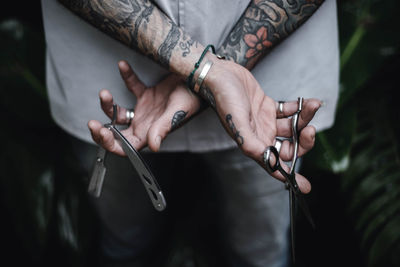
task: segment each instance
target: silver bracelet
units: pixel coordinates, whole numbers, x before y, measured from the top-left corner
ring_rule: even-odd
[[[198,78],[195,83],[194,90],[195,93],[199,93],[199,92],[201,88],[205,78],[211,68],[211,67],[213,64],[213,62],[211,61],[207,61],[203,67],[201,72]]]

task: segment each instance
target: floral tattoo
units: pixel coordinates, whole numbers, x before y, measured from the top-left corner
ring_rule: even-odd
[[[252,0],[250,4],[224,42],[218,52],[219,54],[224,56],[249,69],[253,68],[261,57],[269,53],[273,47],[279,43],[299,27],[317,10],[324,0]]]

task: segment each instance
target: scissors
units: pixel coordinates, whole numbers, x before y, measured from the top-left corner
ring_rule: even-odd
[[[298,124],[299,116],[302,110],[303,102],[303,98],[298,97],[298,109],[292,117],[291,125],[292,131],[292,139],[294,146],[294,151],[289,173],[282,168],[280,161],[279,154],[282,144],[282,140],[277,139],[275,145],[267,147],[264,153],[264,163],[269,173],[271,174],[278,170],[286,179],[286,187],[289,191],[290,216],[291,242],[291,252],[293,263],[295,262],[295,219],[298,204],[314,229],[315,225],[308,207],[296,181],[295,176],[296,163],[298,158],[299,138],[300,131],[298,129]],[[275,159],[275,163],[271,164],[272,154]]]
[[[113,104],[113,118],[111,122],[103,126],[107,128],[113,133],[115,138],[120,141],[123,150],[128,157],[131,163],[137,172],[150,198],[155,209],[162,212],[166,207],[166,202],[160,187],[150,169],[147,165],[142,157],[118,129],[115,125],[117,116],[117,106]],[[100,196],[106,169],[105,163],[106,151],[101,146],[98,151],[94,170],[89,185],[88,191],[96,197]]]

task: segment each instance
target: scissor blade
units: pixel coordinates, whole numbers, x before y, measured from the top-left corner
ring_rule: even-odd
[[[104,164],[104,162],[106,154],[106,150],[105,150],[101,147],[99,147],[97,153],[96,160],[88,188],[88,192],[93,196],[97,198],[100,197],[103,184],[106,172],[106,167]]]
[[[121,146],[131,162],[138,173],[141,180],[144,185],[149,196],[156,210],[161,211],[166,208],[166,202],[162,192],[154,176],[140,155],[130,143],[116,127],[112,125],[106,125],[113,133],[115,137],[121,141]]]
[[[296,199],[294,191],[291,189],[289,189],[290,215],[290,224],[291,248],[291,253],[293,264],[295,263],[295,223],[296,203]]]
[[[315,224],[312,218],[311,213],[309,209],[308,205],[305,200],[301,193],[296,195],[296,200],[298,201],[299,205],[302,210],[302,211],[309,222],[314,229],[315,229]]]

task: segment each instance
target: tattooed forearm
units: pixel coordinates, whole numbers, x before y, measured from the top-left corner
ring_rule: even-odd
[[[187,114],[188,113],[182,110],[178,110],[173,116],[171,123],[171,131],[174,130],[179,127],[185,118]]]
[[[216,108],[216,104],[214,96],[210,89],[204,86],[202,86],[199,91],[199,95],[215,110]]]
[[[243,145],[244,141],[244,139],[240,134],[240,132],[236,129],[235,125],[232,120],[232,116],[231,114],[227,114],[226,117],[226,122],[228,125],[234,137],[234,138],[237,142],[239,146]]]
[[[310,17],[318,8],[324,0],[253,0],[250,4],[231,32],[225,40],[218,52],[219,54],[224,55],[229,59],[251,70],[261,57],[267,54],[271,49],[294,31]]]
[[[158,53],[159,55],[163,55],[160,59],[160,63],[165,66],[169,66],[169,61],[171,57],[172,52],[177,44],[180,38],[181,34],[178,27],[171,21],[168,22],[171,24],[171,30],[169,31],[167,36],[161,45],[158,49]]]
[[[180,59],[193,52],[192,46],[196,43],[189,36],[184,34],[182,30],[149,0],[58,0],[62,4],[87,21],[113,38],[117,39],[126,45],[146,55],[171,70],[184,75],[190,71],[194,63],[188,60],[182,63]],[[177,60],[172,63],[175,54]],[[201,54],[202,48],[199,48]],[[196,59],[199,56],[195,55]]]

